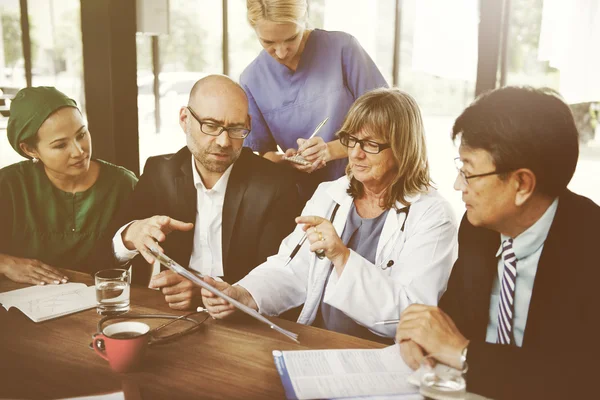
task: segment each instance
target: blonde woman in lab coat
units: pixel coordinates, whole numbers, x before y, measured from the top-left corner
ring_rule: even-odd
[[[297,219],[297,227],[281,244],[278,252],[234,285],[205,278],[207,282],[265,315],[277,315],[304,304],[297,322],[377,341],[393,341],[396,325],[376,324],[383,320],[397,319],[406,307],[414,303],[436,305],[444,291],[457,253],[457,228],[450,205],[431,187],[422,119],[419,108],[411,96],[397,89],[376,89],[358,98],[349,111],[338,135],[340,141],[347,149],[349,161],[345,176],[335,181],[322,183]],[[203,301],[213,318],[224,318],[234,312],[234,306],[202,289]],[[308,239],[300,246],[305,233]]]

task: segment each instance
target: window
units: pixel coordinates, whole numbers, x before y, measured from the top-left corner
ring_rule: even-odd
[[[536,87],[550,87],[560,92],[566,102],[571,106],[580,135],[580,156],[576,172],[569,186],[571,190],[590,198],[600,204],[600,119],[600,53],[597,49],[600,36],[600,6],[597,1],[567,2],[552,0],[523,0],[511,2],[506,67],[506,85],[528,85]]]
[[[75,100],[85,115],[85,98],[83,84],[83,66],[80,21],[80,2],[76,0],[28,0],[28,8],[29,30],[31,45],[32,69],[32,86],[54,86]],[[20,10],[19,0],[2,0],[0,9],[2,39],[0,45],[1,94],[0,107],[2,115],[0,119],[0,130],[4,133],[0,147],[0,167],[23,160],[10,146],[5,138],[5,134],[8,112],[8,101],[17,91],[26,86],[25,69],[21,39]]]
[[[137,41],[138,75],[138,111],[140,154],[140,166],[142,170],[147,158],[154,155],[176,152],[185,145],[185,137],[178,123],[178,117],[181,106],[187,105],[190,90],[197,80],[210,73],[222,73],[223,67],[222,58],[222,3],[209,0],[169,0],[169,19],[170,34],[158,36],[160,72],[159,76],[160,112],[160,126],[156,127],[153,85],[152,60],[152,38],[138,34]]]
[[[83,80],[83,60],[82,53],[80,0],[28,0],[30,35],[32,46],[32,86],[53,86],[75,100],[82,111],[85,115],[85,98]]]
[[[427,137],[428,156],[432,178],[440,192],[453,205],[457,218],[461,218],[465,210],[459,193],[452,188],[457,174],[452,162],[457,153],[457,149],[450,139],[450,134],[455,118],[473,101],[477,73],[478,45],[479,0],[457,0],[449,2],[444,0],[404,0],[402,3],[401,40],[399,74],[399,87],[413,96],[421,108]]]
[[[239,81],[239,78],[244,69],[254,60],[263,49],[254,31],[247,21],[247,9],[245,0],[228,0],[228,27],[229,53],[230,76],[234,79]]]
[[[21,88],[25,85],[25,76],[23,55],[21,37],[20,14],[19,0],[1,0],[0,3],[0,168],[19,161],[24,160],[11,147],[6,137],[6,128],[9,114],[10,100],[17,92]]]
[[[354,36],[373,60],[388,83],[392,85],[392,71],[394,44],[395,10],[395,0],[381,0],[377,1],[365,0],[309,0],[309,16],[312,27],[333,31],[344,31]]]

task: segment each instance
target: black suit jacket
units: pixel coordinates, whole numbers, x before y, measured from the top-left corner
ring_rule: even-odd
[[[469,369],[467,377],[468,391],[499,399],[536,398],[571,398],[596,392],[594,379],[600,369],[599,334],[600,297],[595,292],[600,289],[600,236],[597,231],[600,226],[600,207],[587,198],[566,191],[559,198],[558,208],[543,248],[534,282],[522,347],[497,345],[485,342],[492,284],[497,271],[496,253],[500,245],[500,234],[489,230],[473,227],[464,216],[459,232],[459,257],[454,266],[446,292],[439,305],[453,319],[461,333],[471,340],[468,348],[467,361]]]
[[[249,148],[243,148],[240,156],[234,165],[227,185],[222,214],[222,240],[224,280],[233,283],[240,279],[271,255],[276,254],[281,241],[295,228],[294,218],[301,212],[296,183],[287,169],[252,153]],[[197,207],[197,193],[193,180],[191,154],[185,146],[175,154],[152,157],[147,160],[144,171],[133,193],[125,202],[112,225],[110,240],[120,227],[133,220],[143,219],[156,215],[165,215],[181,221],[195,223]],[[188,232],[174,231],[168,235],[166,241],[161,244],[166,254],[186,268],[189,263],[193,245],[194,229]],[[140,255],[134,261],[134,273],[137,283],[147,283],[150,268]],[[105,254],[109,252],[105,247]]]

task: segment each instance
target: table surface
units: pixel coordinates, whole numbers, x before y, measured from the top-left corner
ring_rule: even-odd
[[[124,390],[128,399],[167,399],[212,398],[285,399],[284,391],[272,357],[272,350],[340,349],[347,348],[381,348],[385,345],[276,318],[269,318],[279,325],[299,335],[299,345],[261,323],[245,316],[223,320],[207,319],[198,330],[169,343],[152,346],[148,349],[142,366],[135,372],[120,374],[112,371],[105,360],[88,347],[100,317],[93,309],[36,324],[15,308],[6,311],[0,306],[0,398],[31,399],[53,399],[105,393]],[[141,313],[181,315],[186,313],[170,309],[159,291],[138,287],[131,287],[131,312]],[[93,285],[91,276],[73,271],[65,271],[72,281]],[[4,279],[0,281],[0,292],[26,287]],[[163,320],[144,320],[152,327],[162,324]]]

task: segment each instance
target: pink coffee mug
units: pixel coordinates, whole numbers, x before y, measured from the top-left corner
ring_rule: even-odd
[[[109,362],[112,369],[117,372],[127,372],[133,370],[140,362],[145,352],[148,342],[148,335],[150,328],[146,323],[126,321],[113,324],[106,326],[101,333],[97,333],[93,335],[93,346],[96,353]],[[101,341],[105,344],[102,349],[99,344]]]

